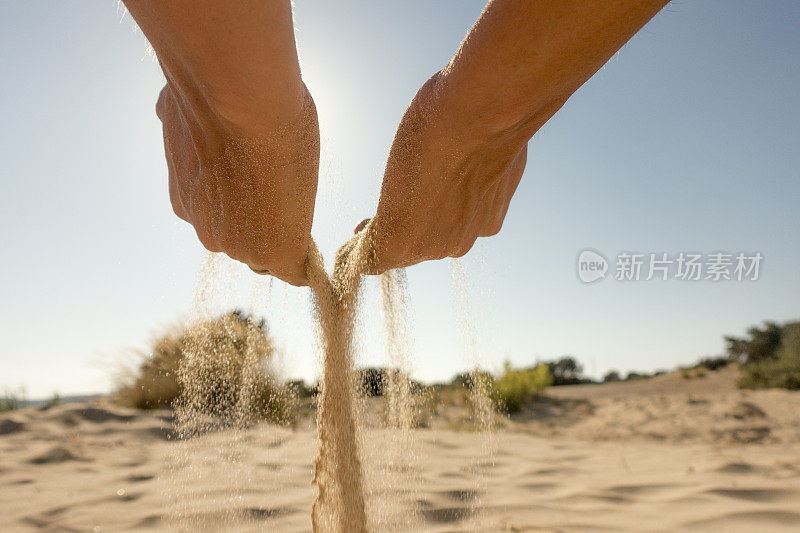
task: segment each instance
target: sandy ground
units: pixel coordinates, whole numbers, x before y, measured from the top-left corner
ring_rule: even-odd
[[[550,400],[534,402],[491,436],[450,429],[454,422],[439,414],[430,426],[406,436],[371,428],[363,432],[370,512],[375,531],[800,531],[800,394],[783,391],[740,392],[733,389],[731,375],[715,373],[704,379],[682,381],[673,376],[635,383],[556,388]],[[0,531],[242,530],[309,531],[310,510],[315,491],[310,478],[316,443],[312,427],[293,430],[264,425],[242,433],[220,432],[182,443],[170,439],[171,417],[168,411],[143,413],[98,404],[64,404],[44,410],[31,408],[0,416]]]

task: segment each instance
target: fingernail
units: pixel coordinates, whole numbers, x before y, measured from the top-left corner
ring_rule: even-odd
[[[356,234],[360,232],[360,231],[364,229],[371,219],[372,218],[365,218],[356,226],[354,230],[354,234]]]

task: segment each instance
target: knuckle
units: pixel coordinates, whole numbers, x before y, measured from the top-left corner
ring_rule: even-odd
[[[502,228],[504,222],[502,217],[494,217],[489,223],[484,226],[481,236],[486,237],[494,236],[498,234]]]
[[[168,99],[171,95],[170,90],[168,85],[165,85],[160,92],[156,104],[155,108],[156,114],[163,122],[167,111]]]
[[[437,260],[443,259],[447,257],[451,256],[451,248],[444,246],[436,248],[432,256],[432,259]]]
[[[476,239],[472,238],[467,241],[468,242],[463,243],[457,247],[451,257],[459,258],[462,257],[468,253],[474,245]]]
[[[179,198],[175,198],[175,195],[170,195],[170,201],[172,209],[175,215],[181,219],[190,222],[188,215],[187,215]]]
[[[226,251],[227,254],[229,250],[223,250],[216,241],[211,234],[211,232],[201,227],[194,225],[195,231],[199,240],[204,247],[208,250],[212,252],[219,252]]]
[[[305,268],[307,248],[295,242],[289,243],[249,243],[240,247],[238,257],[233,258],[248,265],[252,270],[263,271],[295,286],[306,286],[308,282]]]

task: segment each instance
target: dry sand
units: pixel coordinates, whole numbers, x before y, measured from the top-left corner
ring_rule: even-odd
[[[477,465],[484,485],[476,492],[473,458],[481,453],[482,435],[444,428],[457,426],[457,408],[442,408],[429,421],[431,428],[413,430],[419,458],[410,472],[399,472],[379,452],[388,430],[366,428],[363,435],[370,455],[364,457],[369,501],[392,500],[380,530],[384,532],[414,516],[416,531],[800,531],[800,393],[781,391],[740,392],[733,388],[734,373],[722,371],[694,381],[671,375],[634,383],[553,388],[549,399],[533,403],[523,413],[501,424],[496,434],[497,450],[495,461]],[[0,531],[131,531],[167,530],[171,491],[182,472],[174,464],[176,442],[169,440],[172,413],[126,411],[102,403],[66,404],[44,409],[30,408],[0,415]],[[262,424],[239,435],[237,469],[231,469],[231,458],[220,455],[231,435],[224,430],[193,439],[193,450],[204,464],[204,475],[181,488],[187,509],[208,531],[309,531],[315,490],[310,480],[317,443],[312,416],[294,430]],[[374,484],[375,477],[392,474],[392,484]],[[242,511],[231,514],[231,505]]]
[[[313,531],[324,532],[364,533],[367,527],[366,507],[363,488],[363,472],[358,448],[353,369],[353,337],[360,285],[365,259],[362,234],[338,250],[332,277],[327,276],[321,255],[313,240],[306,264],[323,351],[323,372],[318,400],[317,419],[319,438],[319,447],[314,466],[314,479],[318,492],[312,511]]]

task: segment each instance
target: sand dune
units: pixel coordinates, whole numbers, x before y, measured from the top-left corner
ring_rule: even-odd
[[[778,391],[745,394],[732,390],[680,391],[697,384],[672,384],[673,390],[635,386],[563,387],[551,393],[562,402],[584,402],[584,410],[560,425],[543,414],[536,418],[534,405],[487,440],[485,435],[436,427],[415,430],[412,439],[418,460],[409,465],[391,456],[393,433],[379,429],[364,429],[370,514],[375,531],[800,531],[800,452],[798,394]],[[97,403],[57,405],[48,409],[29,408],[0,416],[0,531],[97,531],[186,530],[308,531],[314,491],[310,476],[316,446],[314,429],[308,425],[295,430],[265,425],[241,433],[217,432],[183,444],[172,440],[170,411],[142,413]],[[738,440],[719,434],[758,425],[770,429],[764,438]],[[640,413],[651,410],[651,419]]]

